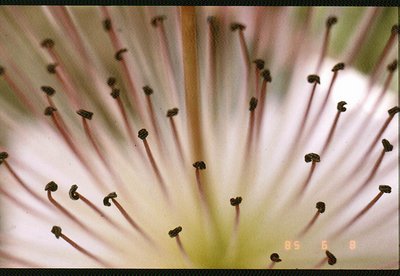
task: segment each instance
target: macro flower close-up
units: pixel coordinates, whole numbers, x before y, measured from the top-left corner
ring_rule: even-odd
[[[124,6],[0,6],[0,267],[147,268],[348,269],[399,269],[399,263],[398,116],[398,7],[348,7]]]

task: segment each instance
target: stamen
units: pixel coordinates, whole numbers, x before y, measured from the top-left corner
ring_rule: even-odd
[[[191,6],[182,6],[181,9],[182,45],[184,68],[185,98],[186,110],[189,119],[187,121],[192,152],[192,159],[200,159],[204,151],[203,146],[201,126],[201,115],[199,103],[200,103],[199,80],[197,53],[197,32],[195,7]]]
[[[246,156],[248,156],[252,150],[253,139],[255,120],[255,110],[258,104],[258,99],[254,97],[253,96],[250,100],[249,105],[249,109],[250,113],[248,125],[247,142],[246,141],[247,147]]]
[[[332,26],[337,23],[337,18],[334,16],[330,16],[326,21],[326,29],[323,44],[320,57],[318,63],[316,70],[317,74],[319,72],[323,63],[323,61],[327,53],[328,46],[330,37],[331,29]]]
[[[346,107],[343,106],[347,104],[345,101],[341,101],[337,104],[337,108],[338,112],[337,112],[333,123],[322,150],[321,155],[324,155],[332,139],[341,113],[346,111],[347,110]]]
[[[171,238],[175,238],[179,249],[184,258],[186,262],[190,263],[190,261],[189,257],[184,248],[181,240],[180,239],[179,233],[182,231],[182,227],[180,226],[177,227],[169,231],[168,233]]]
[[[271,262],[269,266],[268,265],[268,269],[274,269],[272,268],[276,265],[275,264],[282,261],[280,258],[279,254],[277,253],[272,253],[270,257]]]
[[[161,150],[161,142],[159,138],[160,136],[160,132],[156,117],[153,106],[152,101],[150,96],[153,94],[153,89],[148,86],[145,86],[142,88],[146,96],[148,112],[149,112],[152,125],[155,132],[155,137],[157,137],[157,139],[156,139]]]
[[[243,32],[246,28],[246,26],[240,23],[232,23],[231,26],[231,30],[234,31],[238,30],[239,34],[240,44],[242,53],[247,70],[250,65],[250,59],[246,43],[244,36],[244,32]]]
[[[151,150],[146,138],[147,138],[148,134],[147,130],[145,129],[141,129],[138,133],[138,137],[142,140],[145,147],[146,153],[153,169],[157,178],[159,184],[167,200],[169,200],[169,197],[167,189],[163,178],[162,177],[158,167],[154,158]]]
[[[301,232],[300,231],[299,238],[302,238],[310,229],[315,223],[320,214],[324,213],[325,211],[325,207],[326,207],[324,202],[317,202],[316,205],[317,211],[311,220]]]
[[[255,85],[256,97],[260,98],[261,91],[260,93],[259,89],[260,75],[262,69],[263,71],[265,64],[264,60],[260,59],[257,59],[252,62],[255,64]]]
[[[102,260],[98,257],[88,251],[82,247],[78,245],[78,244],[62,233],[62,229],[58,226],[53,226],[51,230],[51,231],[55,236],[58,240],[60,237],[72,246],[77,250],[83,254],[87,256],[95,261],[101,265],[105,267],[110,267],[110,265],[106,262]]]
[[[208,82],[210,86],[209,93],[209,103],[211,106],[214,101],[213,96],[215,96],[216,92],[216,82],[218,71],[217,73],[216,67],[217,69],[216,54],[217,53],[216,46],[217,35],[216,32],[216,19],[214,16],[211,16],[207,17],[208,27],[209,25],[208,32],[208,42],[209,64],[208,77],[209,81]]]
[[[372,85],[375,81],[378,76],[378,73],[383,63],[387,56],[390,52],[391,48],[395,45],[395,39],[396,37],[399,33],[399,26],[397,25],[393,25],[391,29],[390,35],[377,61],[374,66],[370,75],[369,87],[373,86]]]
[[[202,161],[198,161],[192,164],[195,169],[196,169],[195,171],[196,181],[199,193],[203,203],[207,206],[205,191],[205,189],[203,186],[200,176],[200,170],[205,170],[206,168],[206,164]]]
[[[368,203],[366,207],[365,207],[351,219],[350,218],[349,222],[342,227],[333,234],[333,238],[337,238],[340,235],[345,231],[347,230],[361,218],[366,212],[372,208],[383,195],[385,193],[391,193],[391,187],[386,185],[380,185],[379,188],[379,193]]]
[[[304,195],[303,194],[309,183],[314,172],[316,165],[316,163],[320,162],[320,157],[318,154],[314,153],[308,153],[310,154],[306,154],[304,158],[306,163],[312,162],[311,167],[309,173],[302,186],[300,191],[300,195]]]
[[[105,31],[110,31],[112,27],[111,21],[108,17],[107,19],[103,20],[103,27]]]
[[[260,107],[258,112],[257,121],[257,135],[258,133],[259,134],[263,125],[263,122],[265,118],[265,114],[266,112],[264,111],[266,103],[267,89],[267,82],[271,82],[272,80],[270,72],[267,68],[266,70],[265,69],[261,74],[262,78],[263,76],[262,88],[261,86],[260,97]],[[259,137],[258,135],[256,136]]]
[[[236,214],[235,218],[234,229],[234,236],[236,236],[240,220],[240,209],[239,205],[241,204],[242,200],[242,198],[241,197],[237,197],[235,198],[231,198],[230,200],[230,204],[235,207]]]
[[[115,54],[115,58],[118,62],[119,61],[123,60],[122,54],[128,51],[126,48],[125,48],[118,50]]]
[[[174,117],[178,114],[179,110],[178,108],[172,108],[167,111],[167,115],[166,115],[169,119],[169,120],[173,134],[175,144],[178,150],[179,155],[182,162],[183,163],[185,159],[184,160],[184,155],[182,145],[177,131],[174,119]]]
[[[313,123],[312,121],[310,129],[311,130],[307,133],[310,133],[312,129],[317,128],[317,127],[324,112],[326,108],[327,103],[333,89],[333,87],[337,78],[338,74],[339,71],[344,69],[345,67],[344,63],[338,63],[333,67],[332,72],[334,72],[329,87],[322,104],[320,105],[319,109],[316,114],[318,115],[314,117]]]
[[[122,206],[116,199],[118,195],[114,192],[113,192],[109,194],[103,199],[103,204],[108,207],[111,206],[110,199],[116,207],[123,216],[131,226],[143,236],[150,244],[154,245],[153,241],[152,240],[143,230],[132,218],[126,211]]]
[[[117,81],[116,82],[116,78],[112,77],[109,77],[107,80],[107,84],[110,88],[114,88],[115,85]]]
[[[59,65],[56,63],[51,63],[53,64],[48,64],[46,68],[49,73],[54,74],[56,73],[56,67]]]
[[[324,252],[326,253],[326,257],[319,263],[314,267],[316,269],[321,268],[327,261],[329,265],[333,265],[336,264],[337,260],[335,256],[330,252],[327,250]]]

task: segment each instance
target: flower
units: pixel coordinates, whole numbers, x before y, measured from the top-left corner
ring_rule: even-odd
[[[392,12],[389,8],[359,8],[353,10],[361,19],[351,25],[340,25],[353,14],[345,15],[350,9],[316,8],[312,9],[252,7],[2,7],[0,55],[2,92],[0,119],[2,124],[0,164],[1,233],[0,258],[1,266],[90,267],[192,267],[263,268],[398,268],[398,218],[397,155],[398,139],[395,121],[398,112],[397,95],[388,91],[391,87],[397,91],[396,77],[397,61],[395,55],[398,26],[389,27],[377,18]],[[378,34],[382,27],[387,28],[378,49],[370,51],[372,67],[361,57],[363,48],[373,47],[369,33],[373,26]],[[357,68],[367,71],[366,77]]]

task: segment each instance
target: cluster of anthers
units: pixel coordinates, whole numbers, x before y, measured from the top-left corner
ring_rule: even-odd
[[[368,37],[368,30],[376,23],[381,8],[367,9],[347,50],[345,62],[334,63],[328,56],[334,26],[341,22],[334,16],[328,16],[321,39],[310,37],[315,9],[309,8],[297,27],[280,26],[282,20],[288,20],[294,9],[261,7],[240,9],[187,7],[165,8],[166,15],[158,16],[156,8],[100,7],[88,15],[89,7],[42,7],[45,20],[58,34],[58,39],[43,37],[36,19],[24,16],[23,9],[7,6],[2,12],[8,16],[0,19],[1,87],[16,102],[12,105],[2,98],[0,120],[9,140],[0,140],[9,149],[0,153],[2,219],[0,237],[0,260],[3,266],[197,267],[294,268],[321,268],[327,264],[339,267],[399,267],[395,220],[398,210],[395,195],[380,199],[396,182],[397,156],[389,154],[398,143],[397,126],[391,123],[400,109],[393,105],[393,95],[389,92],[397,67],[397,60],[389,60],[396,46],[399,30],[398,25],[393,26],[368,78],[361,77],[352,67]],[[28,43],[35,46],[32,56],[21,51],[22,64],[6,53],[14,46],[16,51]],[[20,30],[21,37],[3,40],[7,27]],[[32,72],[30,61],[44,62],[45,74]],[[62,244],[48,238],[50,229],[56,238],[66,241]],[[361,90],[359,102],[352,102],[352,97]],[[109,77],[108,65],[115,69],[113,77]],[[352,87],[360,78],[363,85]]]

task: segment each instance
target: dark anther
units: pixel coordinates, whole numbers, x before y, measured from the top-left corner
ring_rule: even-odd
[[[49,86],[41,86],[41,90],[49,96],[50,96],[54,95],[56,91],[55,90],[55,89]]]
[[[48,64],[47,67],[46,66],[48,72],[52,74],[56,73],[56,70],[57,64],[53,63],[55,64]]]
[[[207,169],[206,168],[206,164],[202,161],[198,161],[192,164],[194,168],[201,170]]]
[[[171,110],[170,108],[167,112],[167,116],[166,114],[167,117],[172,117],[177,115],[179,111],[179,109],[177,108],[173,108]]]
[[[111,21],[108,17],[107,19],[103,20],[103,27],[105,31],[110,31],[112,26]]]
[[[86,119],[91,120],[93,116],[93,112],[88,111],[83,109],[81,109],[76,112],[76,113]]]
[[[330,16],[326,21],[326,25],[328,28],[337,23],[337,17],[334,16]]]
[[[391,187],[387,185],[380,185],[379,188],[380,191],[384,193],[391,193]]]
[[[183,227],[179,226],[174,229],[169,231],[168,233],[171,238],[177,237],[182,230],[182,228]]]
[[[78,193],[76,192],[78,188],[78,186],[74,184],[75,185],[72,185],[69,191],[69,197],[73,200],[78,200],[80,198]]]
[[[400,30],[399,26],[396,24],[392,26],[391,31],[393,34],[399,34]]]
[[[146,139],[148,135],[148,131],[146,129],[142,129],[138,131],[138,137],[143,140],[144,140]]]
[[[0,76],[4,74],[5,72],[5,68],[1,66],[0,67]]]
[[[328,264],[330,265],[334,265],[337,261],[336,257],[330,252],[329,252],[327,249],[326,254],[328,258]]]
[[[388,140],[384,139],[383,138],[382,142],[385,152],[389,152],[393,150],[393,146]]]
[[[113,192],[109,194],[105,197],[104,196],[103,203],[106,206],[111,206],[111,202],[110,204],[109,200],[117,197],[117,194],[114,192]]]
[[[57,109],[51,106],[48,107],[47,106],[44,112],[44,115],[49,116],[50,116],[54,113],[53,112],[57,111]]]
[[[260,59],[257,59],[253,61],[254,64],[255,62],[255,64],[257,68],[257,69],[261,70],[264,69],[265,64],[264,60]]]
[[[256,108],[258,103],[258,99],[254,97],[252,97],[249,103],[249,111],[254,111]]]
[[[396,106],[388,110],[388,112],[390,116],[394,116],[396,114],[400,112],[400,107]]]
[[[58,240],[61,235],[62,233],[62,231],[61,227],[57,226],[53,226],[51,230],[51,231],[55,236]]]
[[[395,60],[387,66],[387,68],[390,72],[394,72],[397,68],[398,64],[398,62],[399,61]]]
[[[271,75],[269,70],[267,69],[263,71],[262,71],[261,75],[264,79],[265,81],[270,82],[272,81]]]
[[[275,253],[272,253],[270,257],[271,261],[276,262],[281,262],[282,260],[280,258],[279,254]]]
[[[325,207],[326,207],[324,202],[317,202],[316,204],[316,208],[317,208],[319,213],[324,213],[325,211]]]
[[[317,75],[309,75],[307,78],[308,82],[311,83],[316,83],[320,84],[320,77]]]
[[[232,23],[230,26],[232,31],[236,31],[238,29],[241,31],[245,29],[246,27],[246,26],[240,23]]]
[[[120,95],[120,90],[115,88],[114,88],[110,94],[114,99],[117,99]]]
[[[122,54],[128,51],[126,48],[125,48],[118,50],[115,55],[115,59],[119,61],[123,60],[122,59]]]
[[[153,89],[146,85],[147,86],[145,86],[142,88],[145,94],[148,96],[152,94],[153,94]]]
[[[237,198],[232,198],[230,199],[230,203],[232,206],[236,206],[240,205],[240,204],[242,201],[242,197],[235,197]]]
[[[320,156],[318,154],[314,153],[308,153],[310,154],[306,154],[304,158],[306,160],[304,161],[308,163],[312,161],[313,162],[320,162]]]
[[[343,70],[345,68],[345,64],[343,63],[339,63],[337,64],[332,68],[332,72],[337,72],[335,71]]]
[[[49,191],[53,192],[57,191],[58,187],[58,185],[53,181],[49,182],[45,187],[45,191]]]
[[[158,25],[158,23],[162,23],[164,19],[165,21],[166,17],[165,15],[159,15],[161,16],[156,16],[152,18],[151,22],[152,26],[157,27]]]
[[[337,106],[337,110],[341,112],[345,112],[347,110],[346,107],[343,106],[348,104],[344,101],[339,101],[341,102],[338,102]]]
[[[0,152],[0,160],[4,160],[8,158],[8,156],[9,156],[7,152]]]
[[[116,83],[116,78],[112,77],[109,77],[107,80],[107,85],[112,88],[113,88]]]
[[[41,42],[41,46],[45,48],[49,49],[53,48],[55,44],[53,40],[48,38],[46,39],[45,39]]]

